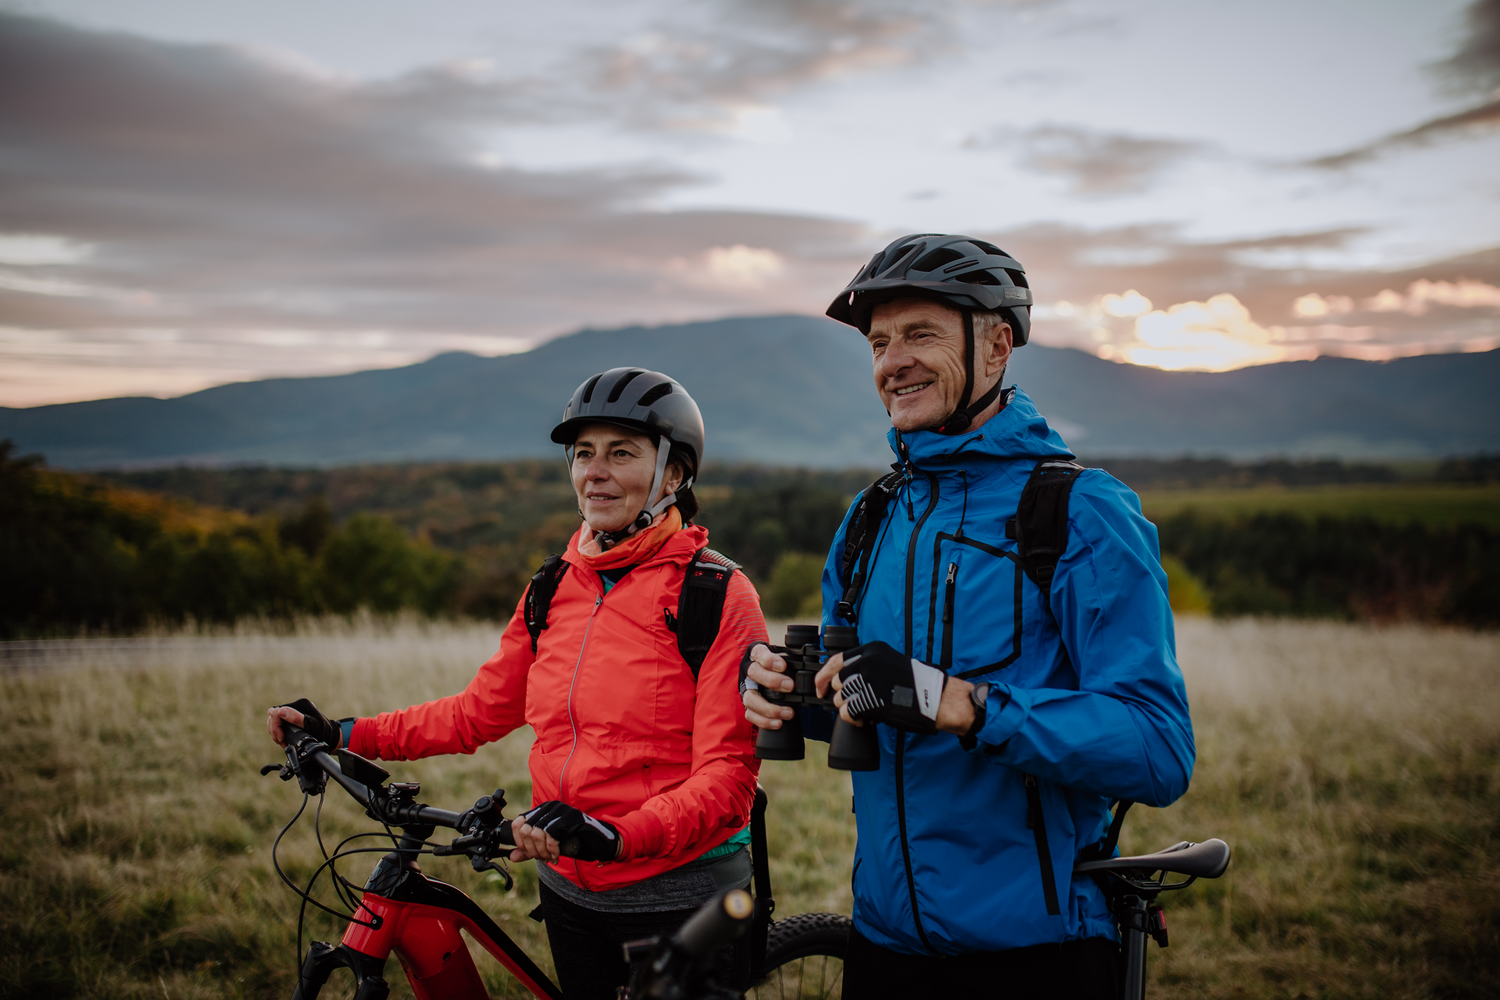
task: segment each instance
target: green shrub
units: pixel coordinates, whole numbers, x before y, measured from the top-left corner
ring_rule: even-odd
[[[1180,614],[1205,614],[1211,610],[1210,599],[1207,591],[1202,582],[1190,572],[1180,559],[1168,553],[1162,553],[1161,564],[1168,578],[1169,603],[1174,612]]]
[[[808,553],[787,552],[777,560],[762,594],[762,606],[767,618],[786,619],[796,617],[821,618],[821,598],[820,583],[825,557]]]

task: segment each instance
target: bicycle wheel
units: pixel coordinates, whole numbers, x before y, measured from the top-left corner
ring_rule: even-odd
[[[843,960],[852,926],[850,917],[829,913],[805,913],[772,923],[768,933],[766,977],[746,994],[748,1000],[823,1000],[840,997],[843,985]]]

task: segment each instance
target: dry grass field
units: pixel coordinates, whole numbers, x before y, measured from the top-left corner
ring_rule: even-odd
[[[1168,899],[1172,947],[1149,954],[1154,997],[1494,997],[1500,988],[1500,636],[1456,631],[1277,622],[1186,619],[1179,623],[1179,648],[1193,704],[1200,759],[1190,793],[1171,809],[1133,812],[1123,839],[1127,852],[1220,835],[1236,850],[1230,875]],[[456,691],[498,640],[494,626],[312,622],[281,634],[250,629],[214,636],[164,636],[0,659],[0,763],[0,996],[152,998],[286,997],[294,982],[297,901],[271,870],[270,842],[301,801],[295,787],[256,773],[279,756],[260,728],[266,706],[306,694],[334,714],[364,714]],[[828,771],[816,749],[808,762],[765,766],[779,912],[846,910],[853,835],[846,774]],[[398,778],[422,780],[424,801],[459,808],[498,784],[515,804],[527,802],[526,737],[520,733],[475,755],[394,766]],[[460,860],[431,859],[424,870],[462,885],[549,968],[542,926],[525,918],[537,898],[531,866],[516,865],[517,892],[507,895]],[[308,815],[282,845],[283,864],[303,878],[319,860]],[[351,801],[333,793],[323,812],[325,839],[369,828]],[[503,970],[483,965],[495,995],[516,995]],[[335,921],[315,915],[312,936],[337,937]],[[359,861],[346,872],[361,881],[369,863]]]

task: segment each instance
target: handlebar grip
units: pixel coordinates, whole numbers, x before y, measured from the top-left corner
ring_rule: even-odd
[[[707,903],[679,929],[673,940],[673,945],[694,960],[703,958],[745,931],[754,913],[754,903],[749,893],[741,889],[731,889],[722,893]]]

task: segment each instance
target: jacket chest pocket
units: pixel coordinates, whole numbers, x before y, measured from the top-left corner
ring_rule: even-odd
[[[976,539],[939,533],[935,543],[929,611],[926,662],[937,664],[952,676],[968,679],[1000,670],[1018,660],[1022,649],[1022,570],[1016,554]]]

